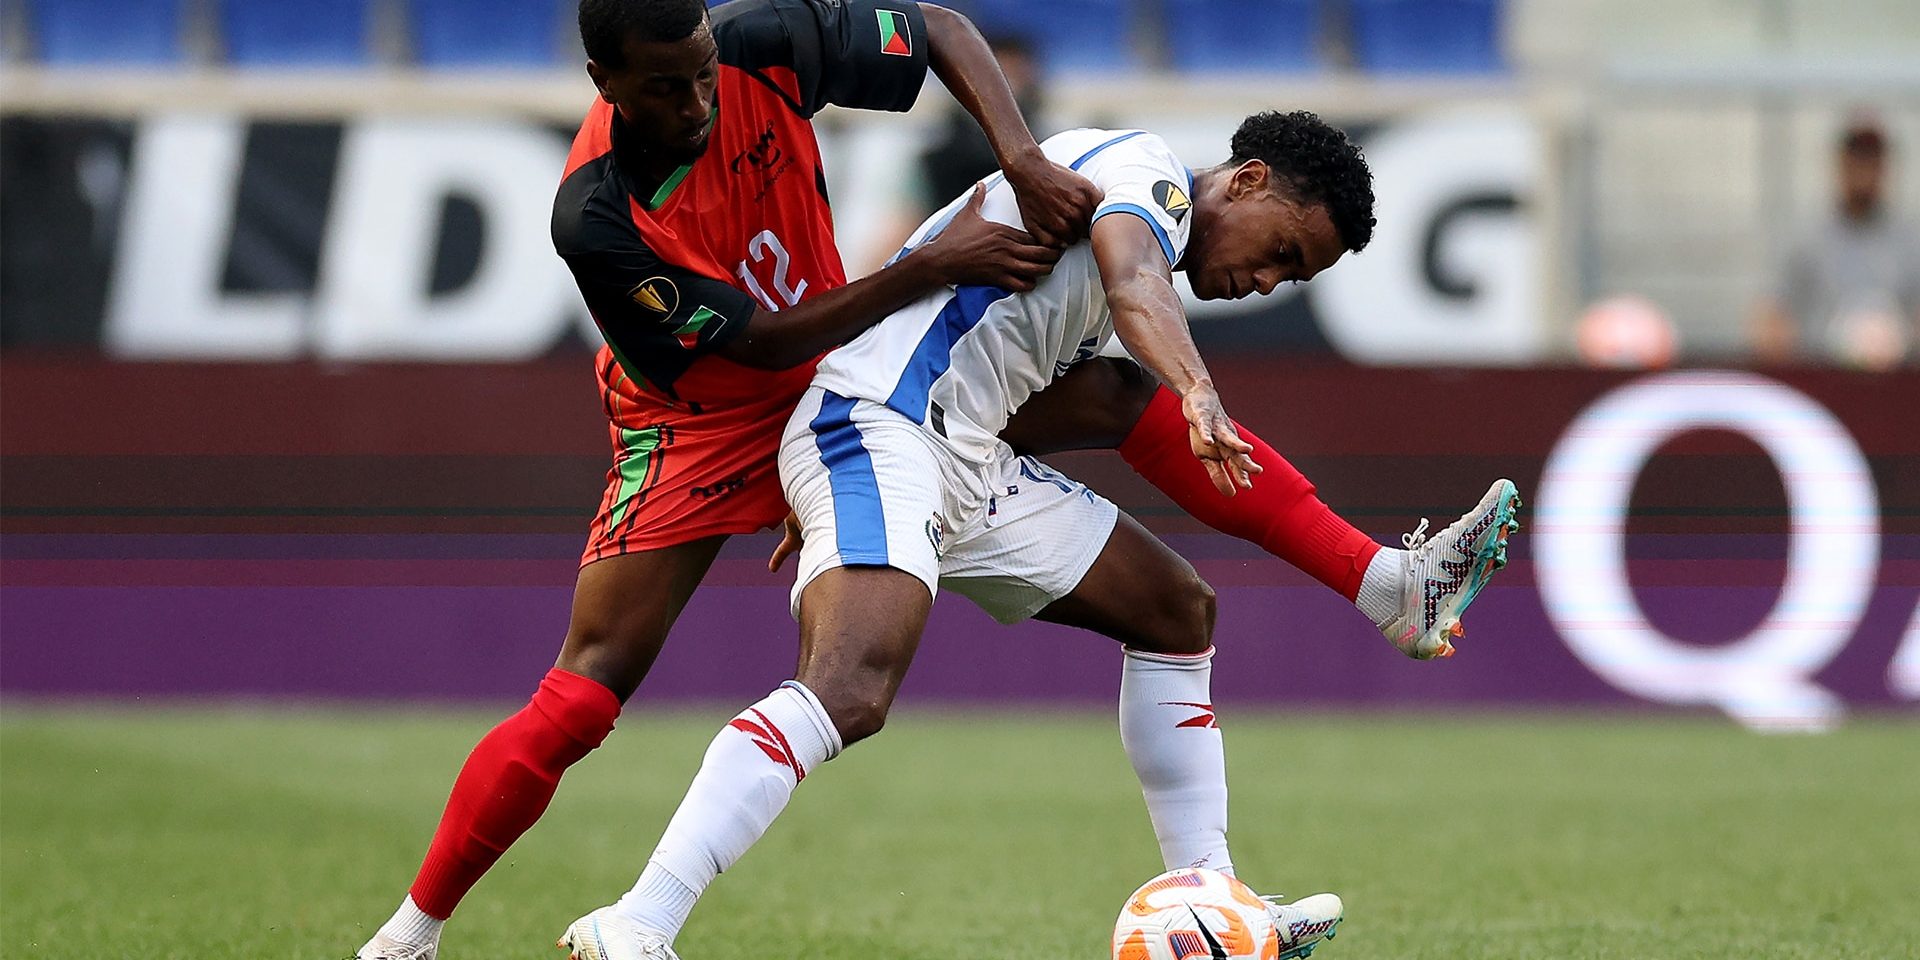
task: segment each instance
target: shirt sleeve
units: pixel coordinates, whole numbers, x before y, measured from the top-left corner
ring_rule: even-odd
[[[1104,192],[1103,199],[1096,209],[1093,219],[1119,214],[1138,216],[1152,229],[1172,267],[1184,256],[1190,234],[1193,176],[1158,136],[1134,132],[1091,153],[1079,170]]]
[[[602,334],[629,370],[671,395],[674,382],[702,355],[717,352],[745,329],[757,306],[750,296],[736,288],[666,260],[645,244],[638,232],[607,224],[594,230],[593,242],[567,245],[560,250]]]
[[[910,0],[733,0],[714,9],[713,28],[723,63],[757,73],[786,95],[796,111],[809,118],[827,105],[900,112],[911,108],[924,84],[929,64],[925,20],[917,3]],[[783,69],[792,72],[790,78],[774,75]]]

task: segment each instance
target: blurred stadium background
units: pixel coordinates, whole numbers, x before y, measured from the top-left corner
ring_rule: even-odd
[[[1920,695],[1920,7],[1909,0],[977,0],[952,2],[1017,59],[1038,134],[1084,125],[1151,127],[1197,166],[1225,157],[1226,135],[1258,108],[1309,108],[1354,131],[1377,174],[1381,227],[1372,248],[1308,286],[1230,305],[1195,306],[1196,335],[1232,408],[1319,483],[1323,498],[1385,541],[1430,515],[1444,524],[1496,476],[1512,476],[1529,496],[1514,562],[1476,606],[1461,656],[1446,664],[1401,661],[1341,600],[1253,549],[1203,531],[1106,454],[1060,458],[1192,558],[1221,594],[1217,689],[1224,711],[1396,711],[1386,727],[1307,721],[1358,754],[1378,747],[1368,730],[1416,731],[1470,711],[1538,718],[1542,731],[1590,736],[1591,710],[1633,731],[1627,743],[1688,743],[1709,761],[1739,752],[1731,781],[1763,794],[1819,755],[1757,753],[1737,729],[1829,731],[1869,713],[1873,750],[1850,745],[1822,770],[1836,796],[1880,795],[1914,850],[1917,786],[1878,765],[1910,765]],[[289,704],[487,706],[392,725],[318,719],[285,739],[342,777],[409,778],[406,807],[339,828],[375,833],[385,849],[346,894],[358,923],[378,921],[423,844],[456,763],[499,706],[518,702],[552,661],[580,546],[606,470],[605,438],[587,359],[597,338],[547,231],[551,193],[591,90],[565,0],[0,0],[0,693],[5,699],[7,953],[42,946],[78,897],[50,898],[34,880],[72,792],[101,783],[60,766],[113,755],[108,743],[145,743],[115,797],[170,796],[189,808],[221,745],[272,753]],[[943,598],[902,704],[958,710],[1110,705],[1119,667],[1102,642],[1039,624],[1007,630]],[[787,673],[795,630],[785,613],[785,580],[763,570],[770,537],[735,539],[636,703],[711,713],[757,696]],[[910,115],[829,112],[819,122],[843,250],[851,274],[877,267],[968,150],[949,126],[954,107],[935,82]],[[713,725],[662,719],[679,765],[618,843],[602,834],[551,836],[622,851],[587,871],[622,886]],[[1886,236],[1865,247],[1836,247],[1841,166],[1873,146],[1885,183],[1872,221]],[[1912,924],[1809,956],[1914,957]],[[1780,829],[1834,813],[1822,798],[1744,811]],[[409,736],[429,747],[386,768],[345,745]],[[1420,954],[1417,915],[1395,914],[1397,954],[1353,943],[1353,957]],[[1841,263],[1838,294],[1807,307],[1810,272]],[[130,705],[253,704],[216,714],[118,712]],[[310,941],[346,950],[360,941],[303,914]],[[1815,851],[1886,841],[1877,833],[1800,838]],[[1491,723],[1483,746],[1530,734],[1528,720]],[[1615,955],[1575,936],[1536,955]],[[1458,836],[1449,857],[1498,844],[1497,834]],[[1858,249],[1887,258],[1878,273],[1844,270]],[[1792,337],[1766,321],[1799,310]],[[1796,945],[1818,940],[1809,928],[1780,933]]]

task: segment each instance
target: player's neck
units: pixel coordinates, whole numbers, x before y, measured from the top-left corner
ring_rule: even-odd
[[[636,187],[648,194],[674,176],[677,171],[691,162],[686,158],[656,150],[648,150],[616,108],[612,115],[611,135],[616,161]]]
[[[1235,168],[1230,164],[1221,164],[1215,166],[1193,171],[1193,186],[1191,198],[1193,223],[1191,229],[1189,249],[1202,245],[1204,238],[1211,230],[1218,217],[1218,212],[1224,203],[1227,180]]]

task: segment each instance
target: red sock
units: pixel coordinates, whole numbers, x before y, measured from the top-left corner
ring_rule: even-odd
[[[1256,544],[1352,600],[1356,596],[1364,571],[1381,546],[1336,514],[1315,495],[1315,486],[1271,447],[1236,422],[1241,436],[1254,446],[1253,458],[1265,471],[1255,477],[1253,487],[1230,498],[1218,493],[1202,464],[1191,453],[1188,427],[1178,395],[1162,386],[1118,451],[1131,467],[1191,515],[1214,529]]]
[[[514,841],[537,821],[551,800],[563,771],[603,742],[621,708],[617,696],[596,681],[555,668],[546,675],[528,706],[496,726],[476,745],[457,778],[444,814],[410,893],[417,907],[440,920],[449,917],[462,898]]]

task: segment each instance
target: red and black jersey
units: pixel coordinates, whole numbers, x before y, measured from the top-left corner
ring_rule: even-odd
[[[903,111],[912,106],[927,74],[926,31],[921,11],[911,0],[735,0],[712,11],[712,30],[719,52],[715,125],[705,154],[662,180],[648,180],[633,161],[632,137],[611,105],[597,101],[576,136],[554,207],[552,230],[556,250],[566,260],[624,378],[615,390],[642,409],[667,405],[693,409],[761,398],[790,379],[796,395],[811,377],[811,364],[778,374],[740,367],[715,352],[743,329],[756,308],[776,311],[846,282],[834,240],[825,177],[810,120],[824,105]]]

